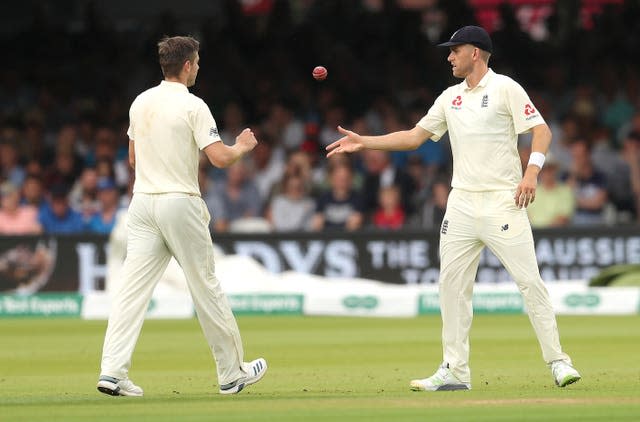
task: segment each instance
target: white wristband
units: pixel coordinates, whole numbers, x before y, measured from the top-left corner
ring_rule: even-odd
[[[543,166],[545,161],[545,155],[539,152],[532,152],[530,155],[529,162],[528,160],[528,165],[537,165],[541,170]]]

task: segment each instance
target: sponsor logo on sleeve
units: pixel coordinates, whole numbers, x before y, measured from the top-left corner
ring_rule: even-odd
[[[456,110],[460,110],[462,107],[461,108],[462,103],[462,99],[460,95],[458,95],[452,100],[452,104],[451,108]]]
[[[526,104],[524,109],[525,119],[528,120],[538,117],[538,113],[536,109],[530,104]]]
[[[215,127],[211,127],[209,132],[209,136],[212,137],[217,137],[219,136],[218,129]]]

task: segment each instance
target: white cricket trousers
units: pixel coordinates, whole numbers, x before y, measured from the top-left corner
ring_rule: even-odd
[[[112,304],[103,349],[101,374],[121,379],[128,376],[132,356],[154,288],[167,266],[171,256],[174,256],[183,269],[201,327],[216,361],[218,381],[221,385],[230,383],[244,376],[243,350],[239,330],[229,304],[214,273],[213,246],[208,226],[210,215],[202,198],[182,193],[152,194],[135,193],[129,208],[127,254],[123,269],[124,278]]]
[[[516,208],[513,191],[495,191],[475,192],[453,189],[448,199],[447,209],[441,226],[440,243],[441,269],[439,283],[439,290],[442,321],[443,361],[448,363],[450,369],[459,380],[466,383],[471,383],[469,363],[469,333],[473,317],[472,294],[481,252],[486,245],[501,262],[515,281],[523,297],[526,309],[542,350],[543,359],[548,363],[555,360],[570,360],[562,351],[555,316],[547,290],[539,274],[531,228],[525,209]]]

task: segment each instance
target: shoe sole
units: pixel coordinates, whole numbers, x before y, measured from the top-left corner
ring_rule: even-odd
[[[435,389],[431,390],[426,389],[417,383],[415,384],[412,382],[410,385],[410,389],[413,391],[453,391],[470,390],[471,388],[465,384],[446,384],[442,385]]]
[[[120,394],[118,392],[118,390],[113,390],[109,388],[101,386],[97,386],[97,390],[102,393],[113,396],[120,396]]]
[[[569,377],[564,379],[562,383],[558,383],[557,385],[562,388],[574,383],[580,380],[582,378],[579,376],[571,376]]]
[[[139,394],[123,394],[122,389],[118,386],[111,388],[112,383],[108,383],[106,382],[100,381],[97,386],[97,390],[102,393],[107,395],[114,396],[140,397],[142,397],[142,394],[138,395]]]

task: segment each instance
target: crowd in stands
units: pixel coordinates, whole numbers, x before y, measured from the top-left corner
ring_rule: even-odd
[[[201,69],[193,91],[210,105],[224,142],[231,144],[244,126],[253,128],[260,143],[246,159],[225,170],[216,169],[203,159],[200,168],[201,191],[212,216],[212,231],[281,231],[438,229],[443,216],[450,187],[451,157],[446,135],[440,142],[427,141],[416,151],[397,153],[370,151],[351,156],[325,157],[324,147],[340,137],[336,129],[339,124],[362,134],[380,134],[412,127],[424,115],[442,89],[454,82],[444,51],[435,47],[459,26],[475,23],[472,8],[462,1],[425,2],[422,9],[400,7],[403,1],[272,1],[269,13],[258,15],[244,14],[237,0],[218,1],[220,14],[188,25],[166,13],[153,25],[120,25],[107,19],[89,2],[84,17],[74,24],[49,17],[43,9],[34,11],[31,26],[2,34],[1,46],[11,64],[0,67],[0,235],[50,233],[110,233],[118,210],[127,207],[134,177],[127,158],[128,106],[138,93],[158,83],[162,77],[155,54],[155,42],[164,34],[193,34],[201,40]],[[640,224],[640,55],[640,8],[630,1],[605,7],[588,30],[574,23],[578,18],[557,11],[547,19],[548,37],[537,41],[517,26],[512,8],[501,6],[501,25],[492,29],[495,51],[489,66],[520,81],[553,130],[553,143],[529,214],[534,228],[576,225]],[[322,83],[311,79],[311,69],[320,63],[329,68],[329,78]],[[527,163],[531,141],[524,134],[519,145],[523,164]]]

